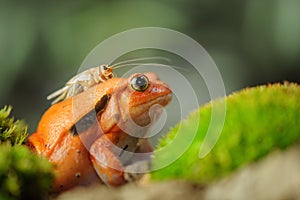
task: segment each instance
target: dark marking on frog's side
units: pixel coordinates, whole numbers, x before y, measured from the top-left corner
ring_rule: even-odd
[[[105,94],[107,95],[105,95],[100,99],[95,106],[95,110],[97,114],[102,111],[105,107],[107,105],[108,101],[109,100],[111,95]]]
[[[128,147],[128,145],[125,145],[125,146],[122,150],[119,155],[120,158],[124,152]]]
[[[80,178],[81,176],[81,174],[79,172],[75,174],[76,179],[77,178]]]
[[[93,125],[97,119],[97,114],[103,110],[107,104],[110,97],[109,95],[104,95],[97,103],[94,110],[92,110],[85,115],[75,123],[76,124],[72,126],[70,130],[70,133],[75,136],[85,131]]]

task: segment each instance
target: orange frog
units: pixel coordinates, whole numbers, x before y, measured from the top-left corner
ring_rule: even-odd
[[[172,93],[170,89],[166,84],[159,80],[154,73],[147,73],[145,74],[133,74],[129,79],[121,78],[113,78],[98,84],[79,94],[51,106],[44,114],[39,123],[36,133],[30,135],[28,142],[28,146],[38,154],[47,158],[54,164],[56,177],[53,186],[53,190],[57,192],[69,189],[78,185],[86,185],[96,181],[101,181],[112,186],[121,185],[129,181],[130,174],[126,174],[126,168],[138,162],[133,156],[137,153],[143,153],[152,152],[152,148],[150,142],[145,138],[146,130],[142,127],[148,127],[153,118],[149,114],[149,109],[154,107],[154,113],[159,115],[162,109],[155,109],[155,103],[165,107],[171,100]],[[127,134],[124,130],[131,130]]]

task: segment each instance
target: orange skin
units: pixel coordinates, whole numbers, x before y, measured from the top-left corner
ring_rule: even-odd
[[[117,78],[113,78],[103,83],[98,84],[84,92],[53,105],[46,111],[40,121],[36,132],[29,137],[28,144],[36,153],[47,158],[54,164],[56,177],[53,186],[53,191],[58,192],[63,191],[78,185],[85,185],[95,182],[103,182],[109,185],[121,185],[127,182],[124,170],[130,163],[130,156],[121,159],[121,155],[126,148],[126,152],[152,152],[152,148],[150,142],[146,139],[131,136],[122,131],[119,126],[128,128],[127,121],[129,117],[137,124],[141,126],[148,125],[151,121],[148,112],[151,106],[155,104],[159,104],[165,107],[171,100],[171,91],[166,84],[158,80],[157,76],[153,73],[145,73],[149,80],[149,85],[145,91],[136,91],[130,87],[131,76],[129,79]],[[137,132],[136,134],[144,135],[146,134]],[[116,145],[120,149],[115,149]]]

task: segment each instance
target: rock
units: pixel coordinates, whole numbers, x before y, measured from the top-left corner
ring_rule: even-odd
[[[253,200],[300,199],[300,145],[296,145],[284,151],[275,151],[265,158],[257,162],[242,168],[233,174],[204,188],[202,186],[182,181],[170,181],[144,184],[140,185],[132,183],[118,188],[109,188],[103,185],[95,185],[88,187],[80,187],[66,192],[57,197],[56,200],[81,199],[88,199],[92,200],[101,199],[111,200],[120,199],[139,199],[143,200],[162,199],[166,200],[177,199],[218,200],[228,199],[233,200]]]
[[[217,199],[246,200],[266,200],[270,199],[274,200],[279,199],[300,199],[300,145],[296,145],[283,152],[277,151],[272,153],[264,159],[258,162],[244,168],[238,171],[231,176],[210,186],[205,190],[204,199],[207,200]]]
[[[71,190],[60,195],[56,200],[80,200],[84,199],[93,200],[103,199],[108,200],[120,200],[127,199],[131,200],[135,199],[144,200],[163,200],[184,199],[195,200],[202,199],[203,191],[199,186],[189,183],[181,181],[172,181],[168,182],[153,183],[141,186],[133,183],[124,186],[119,188],[110,188],[103,186],[95,185],[91,187],[82,187]]]

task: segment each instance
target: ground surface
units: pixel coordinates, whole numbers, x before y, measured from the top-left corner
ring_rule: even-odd
[[[265,158],[256,163],[244,167],[228,177],[213,184],[205,187],[199,185],[181,181],[172,181],[153,183],[148,183],[141,185],[133,184],[129,184],[119,188],[108,188],[104,186],[95,185],[88,187],[75,188],[60,195],[54,199],[58,200],[95,199],[104,199],[109,200],[114,199],[139,199],[143,200],[162,199],[197,199],[210,200],[219,199],[246,200],[250,199],[263,200],[270,199],[274,200],[278,199],[300,199],[300,192],[299,188],[300,182],[300,145],[297,144],[283,152],[281,151],[275,151]]]

